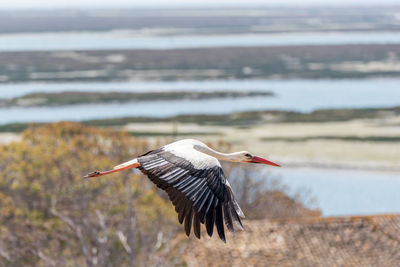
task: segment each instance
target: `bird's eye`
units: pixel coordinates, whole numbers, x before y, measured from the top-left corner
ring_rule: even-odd
[[[245,153],[245,157],[249,158],[253,158],[252,157],[251,155],[247,153],[246,155]]]

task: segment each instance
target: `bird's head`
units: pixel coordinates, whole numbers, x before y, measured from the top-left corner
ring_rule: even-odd
[[[250,153],[251,152],[245,151],[240,151],[242,152],[237,152],[236,159],[237,162],[254,163],[259,163],[273,166],[280,167],[281,167],[280,165],[270,161],[261,157],[255,156]]]

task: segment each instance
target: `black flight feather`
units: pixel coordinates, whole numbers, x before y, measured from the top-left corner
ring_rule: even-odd
[[[223,206],[223,210],[225,223],[227,227],[228,230],[233,233],[234,231],[232,218],[231,213],[229,207],[229,202],[224,202]]]
[[[184,222],[185,231],[187,236],[190,236],[192,221],[193,214],[192,209],[190,209],[185,218],[185,224]]]
[[[194,214],[193,223],[193,228],[195,236],[199,239],[200,239],[200,223],[198,215],[198,214],[195,210]]]
[[[185,200],[183,207],[183,209],[179,211],[178,216],[178,220],[181,225],[183,221],[187,212],[191,206],[190,202],[191,201]]]
[[[218,234],[220,238],[223,242],[226,242],[224,228],[223,220],[222,207],[222,203],[219,203],[216,209],[216,217],[215,222]]]
[[[234,198],[234,196],[220,166],[217,166],[205,169],[196,169],[191,162],[187,160],[161,148],[147,153],[138,158],[140,165],[138,168],[153,182],[160,188],[166,191],[178,214],[178,220],[180,224],[184,223],[184,227],[186,235],[190,235],[192,224],[194,233],[197,238],[200,238],[201,224],[205,224],[207,234],[212,237],[215,224],[219,236],[222,241],[226,242],[224,227],[225,223],[228,230],[233,232],[233,221],[240,227],[243,227],[239,217],[243,217],[243,214]]]
[[[213,233],[214,225],[215,215],[215,211],[213,210],[211,210],[207,213],[206,218],[206,226],[207,232],[210,237],[212,237]]]

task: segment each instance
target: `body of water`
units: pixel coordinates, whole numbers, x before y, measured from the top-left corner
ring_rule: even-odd
[[[5,34],[0,34],[0,52],[11,51],[44,51],[67,50],[108,50],[131,49],[172,49],[195,48],[218,47],[234,47],[239,46],[243,47],[258,46],[287,46],[310,45],[332,45],[355,44],[400,44],[400,34],[397,32],[330,32],[280,33],[258,34],[229,34],[207,35],[164,35],[162,36],[138,34],[132,31],[109,31],[107,32],[64,32],[42,33],[27,33]]]
[[[0,99],[11,98],[35,92],[61,92],[70,91],[103,92],[200,91],[219,91],[223,90],[242,91],[266,91],[274,93],[275,97],[253,97],[176,101],[155,101],[128,103],[93,104],[55,107],[0,108],[0,124],[19,122],[50,122],[62,120],[72,120],[76,121],[107,118],[147,116],[156,117],[164,117],[182,114],[218,114],[245,111],[268,110],[285,110],[309,112],[319,109],[360,108],[376,108],[400,106],[400,79],[379,79],[355,80],[240,80],[176,81],[143,82],[77,83],[44,83],[0,84]],[[141,34],[131,31],[112,31],[108,32],[69,32],[0,34],[0,52],[19,51],[93,50],[144,49],[174,49],[220,47],[283,46],[318,45],[373,44],[400,44],[400,34],[396,32],[338,32],[247,34],[191,35],[161,35]],[[380,213],[400,213],[400,175],[396,173],[385,173],[342,170],[296,169],[282,168],[274,171],[291,189],[293,195],[297,190],[310,189],[322,211],[324,216],[373,214]]]
[[[290,187],[292,194],[296,191],[311,190],[311,195],[316,198],[316,205],[322,210],[323,216],[358,215],[364,215],[388,213],[400,213],[400,195],[398,190],[400,187],[400,174],[388,172],[369,172],[354,170],[309,169],[291,169],[281,168],[280,170],[272,172],[282,177],[282,182]]]
[[[282,81],[260,80],[246,80],[166,82],[94,83],[85,84],[81,83],[43,84],[30,83],[24,84],[8,84],[0,85],[0,98],[9,98],[35,92],[87,91],[98,92],[133,92],[166,91],[215,91],[222,90],[245,91],[267,91],[275,93],[275,97],[256,97],[230,98],[202,100],[158,101],[127,103],[91,104],[54,107],[0,108],[0,124],[35,121],[48,122],[62,120],[73,120],[77,121],[92,119],[138,116],[163,117],[184,114],[219,114],[244,111],[269,110],[285,110],[309,112],[319,109],[349,108],[392,107],[400,105],[400,79],[370,79],[368,80],[304,80]]]

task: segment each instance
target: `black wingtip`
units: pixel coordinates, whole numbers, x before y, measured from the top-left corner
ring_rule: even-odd
[[[197,212],[195,210],[194,214],[193,223],[193,228],[195,236],[196,236],[199,240],[201,235],[200,228],[200,222],[199,217]]]
[[[187,211],[190,207],[191,209],[190,203],[186,202],[185,203],[182,207],[178,214],[178,220],[180,224],[182,224],[187,213]]]
[[[226,242],[225,235],[223,219],[222,207],[222,203],[219,203],[216,209],[216,217],[215,221],[217,230],[219,236],[222,241]]]
[[[207,213],[206,218],[206,225],[207,233],[211,238],[213,234],[214,225],[215,221],[215,211],[213,210],[211,210]]]
[[[190,210],[185,218],[185,222],[184,225],[186,234],[189,238],[190,235],[192,222],[192,209],[190,209]]]

